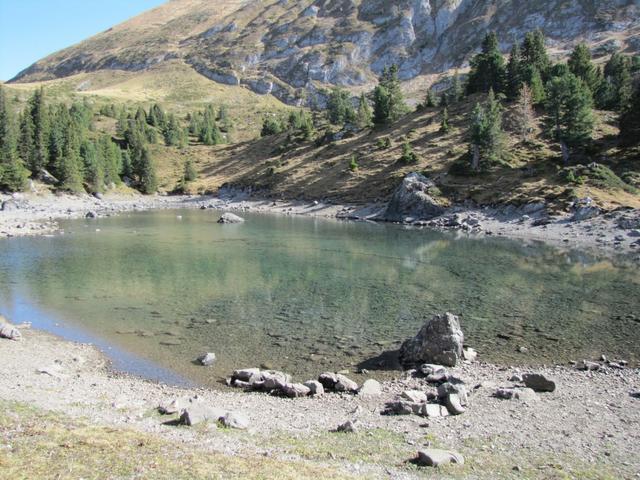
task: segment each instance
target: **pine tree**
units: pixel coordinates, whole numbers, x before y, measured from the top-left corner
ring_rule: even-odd
[[[554,78],[549,82],[548,91],[547,108],[550,118],[549,126],[553,136],[561,145],[564,165],[568,165],[571,150],[583,144],[591,139],[594,122],[592,111],[593,102],[591,93],[583,81],[571,73],[567,73],[563,76]]]
[[[263,123],[261,131],[261,137],[265,137],[282,133],[285,129],[281,119],[277,116],[273,114],[267,114],[263,119]]]
[[[445,107],[443,110],[442,114],[442,118],[440,126],[440,132],[445,134],[449,132],[450,130],[448,109]]]
[[[402,154],[399,160],[399,162],[406,165],[418,163],[418,158],[411,145],[408,141],[405,141],[402,146]]]
[[[631,74],[631,63],[628,57],[617,52],[615,52],[605,66],[604,73],[604,79],[598,92],[597,97],[599,108],[622,112],[629,106],[633,92],[633,82]]]
[[[374,91],[373,95],[374,99],[374,124],[381,125],[395,123],[399,118],[408,112],[408,108],[405,102],[400,86],[398,75],[398,69],[397,65],[393,65],[389,68],[385,68],[377,86]]]
[[[592,61],[591,53],[586,44],[582,43],[575,47],[568,61],[568,66],[570,71],[584,82],[593,93],[597,92],[599,85],[599,80],[598,71]]]
[[[32,118],[27,108],[20,116],[20,132],[18,150],[20,158],[28,165],[31,163],[31,159],[34,157],[34,149],[33,136],[34,128]]]
[[[488,92],[492,90],[495,92],[504,92],[506,70],[503,57],[499,49],[498,39],[495,32],[490,32],[485,37],[482,44],[482,51],[471,60],[471,70],[467,85],[467,93]]]
[[[343,125],[349,122],[353,122],[356,116],[351,100],[349,92],[339,87],[335,87],[330,91],[327,103],[327,109],[329,121],[335,125]]]
[[[28,163],[29,168],[33,174],[37,176],[46,166],[48,162],[48,131],[49,125],[46,105],[45,104],[45,97],[44,88],[41,87],[35,91],[29,102],[28,109],[28,114],[31,119],[31,124],[33,128],[32,135],[30,157],[25,159]]]
[[[541,76],[543,81],[547,79],[549,70],[551,66],[551,62],[547,53],[545,44],[546,40],[544,35],[541,30],[535,30],[537,31],[527,33],[523,42],[522,49],[522,61],[524,65],[537,69]]]
[[[103,161],[104,175],[104,183],[110,188],[121,183],[120,175],[123,173],[123,155],[119,147],[114,143],[109,135],[104,134],[99,137],[98,144],[98,148]]]
[[[81,142],[79,133],[81,128],[73,122],[70,122],[66,129],[64,145],[62,156],[58,159],[56,170],[60,188],[75,193],[79,193],[83,191],[82,176],[82,160],[80,152]]]
[[[477,104],[471,115],[470,128],[469,134],[471,158],[471,169],[476,172],[480,170],[484,164],[496,161],[500,159],[502,155],[503,144],[502,115],[502,108],[491,89],[486,102],[484,106]]]
[[[363,129],[371,127],[373,123],[372,120],[373,112],[366,97],[364,93],[359,98],[357,114],[356,115],[356,123],[359,128]]]
[[[621,116],[620,121],[620,137],[624,145],[636,145],[640,144],[640,83],[636,85],[636,89],[629,106]]]
[[[4,87],[0,86],[0,189],[6,189],[10,191],[18,191],[24,188],[29,173],[25,168],[22,161],[18,156],[17,127],[13,113],[8,104]]]
[[[104,189],[104,161],[100,151],[92,141],[85,139],[82,143],[80,150],[80,154],[83,162],[84,180],[88,186],[90,193],[102,192]]]
[[[521,56],[521,50],[518,43],[514,43],[510,55],[506,70],[506,93],[509,99],[516,99],[525,80]]]
[[[431,108],[436,106],[436,102],[434,98],[433,94],[430,88],[427,92],[424,103],[425,108]]]
[[[462,99],[464,93],[460,79],[459,71],[456,68],[453,78],[452,84],[447,93],[449,98],[449,104],[454,104],[458,102]]]
[[[153,161],[149,151],[147,147],[144,147],[140,153],[138,164],[137,166],[140,191],[145,194],[151,194],[157,192],[157,180],[155,164]]]
[[[164,139],[167,146],[173,146],[184,147],[186,143],[186,135],[184,129],[180,125],[177,119],[173,113],[169,115],[169,116],[167,121],[163,121],[164,125],[163,132]]]
[[[185,163],[185,165],[183,177],[185,181],[186,182],[190,182],[196,180],[198,175],[194,165],[191,159],[188,159]]]
[[[546,93],[545,86],[540,73],[538,69],[534,67],[528,69],[529,75],[529,81],[527,82],[531,89],[531,94],[533,105],[541,105],[545,103],[546,97]]]

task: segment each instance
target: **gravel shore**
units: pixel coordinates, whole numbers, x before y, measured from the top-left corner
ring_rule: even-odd
[[[176,442],[201,446],[224,454],[319,461],[351,474],[355,473],[372,478],[429,478],[431,472],[408,467],[408,461],[425,445],[444,447],[462,453],[467,461],[464,470],[450,470],[452,478],[640,478],[640,399],[635,396],[640,389],[640,369],[605,369],[599,372],[581,372],[568,367],[551,367],[535,370],[555,380],[558,389],[552,393],[540,393],[530,400],[501,400],[493,396],[497,388],[513,385],[509,378],[524,371],[481,363],[464,364],[450,372],[464,380],[471,392],[469,405],[465,414],[443,418],[426,418],[415,415],[401,416],[382,415],[385,403],[394,400],[406,389],[427,390],[431,388],[424,379],[409,377],[397,371],[397,379],[382,383],[382,395],[366,398],[355,395],[329,393],[317,398],[285,399],[264,394],[176,388],[112,372],[104,356],[93,346],[68,342],[42,332],[24,329],[22,341],[0,340],[0,400],[23,403],[68,417],[83,418],[96,425],[139,430]],[[215,430],[174,426],[155,413],[159,404],[181,397],[197,397],[202,404],[243,414],[249,419],[250,429],[231,435]],[[376,449],[381,436],[388,452],[379,452],[382,458],[354,458],[346,455],[344,438],[349,435],[360,443],[359,450]],[[347,420],[355,420],[363,435],[328,433]],[[314,449],[321,449],[334,453],[322,459],[315,458]],[[299,448],[300,441],[309,448]]]

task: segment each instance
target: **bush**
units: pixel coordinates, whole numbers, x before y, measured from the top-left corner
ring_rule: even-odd
[[[358,166],[356,155],[352,155],[349,166],[349,168],[351,172],[356,172],[359,168],[359,164]]]
[[[400,163],[408,165],[409,164],[414,164],[418,162],[418,158],[411,146],[410,143],[405,141],[402,147],[402,154],[399,160]]]
[[[191,160],[187,160],[184,171],[184,178],[186,182],[190,182],[196,180],[198,175],[194,165],[192,161]]]
[[[389,149],[392,145],[391,139],[388,137],[382,137],[378,139],[376,143],[376,147],[380,150],[384,150]]]

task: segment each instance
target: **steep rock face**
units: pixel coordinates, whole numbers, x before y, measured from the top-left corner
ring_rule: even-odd
[[[105,69],[142,70],[169,59],[181,58],[208,77],[219,82],[244,85],[260,93],[269,92],[290,103],[299,102],[301,98],[318,101],[314,93],[327,84],[353,86],[370,84],[387,65],[398,63],[402,80],[412,79],[420,75],[443,72],[453,67],[464,66],[477,49],[487,30],[498,31],[506,51],[513,40],[522,38],[527,31],[542,27],[555,51],[560,55],[582,39],[595,46],[613,44],[636,51],[640,48],[640,0],[469,0],[331,0],[275,1],[237,0],[214,2],[207,0],[171,0],[166,4],[79,44],[43,59],[18,75],[14,81],[33,81],[60,77],[82,72]]]

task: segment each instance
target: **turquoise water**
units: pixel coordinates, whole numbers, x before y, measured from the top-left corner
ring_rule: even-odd
[[[187,210],[138,213],[111,218],[64,222],[64,234],[49,237],[0,240],[0,312],[16,321],[31,321],[37,326],[69,338],[95,342],[114,358],[117,368],[175,383],[186,382],[215,385],[235,368],[264,365],[288,371],[303,381],[325,370],[356,369],[361,364],[397,347],[403,339],[415,334],[426,317],[448,310],[460,315],[468,344],[479,350],[483,360],[499,363],[556,363],[608,355],[638,362],[640,351],[640,303],[640,275],[637,266],[613,263],[576,252],[564,254],[550,247],[489,238],[473,239],[397,226],[272,215],[243,214],[248,221],[241,225],[218,225],[216,212]],[[196,367],[191,360],[206,351],[215,351],[219,360],[213,368]],[[528,353],[518,353],[518,346],[527,346]],[[386,371],[394,365],[382,363],[381,368]]]

